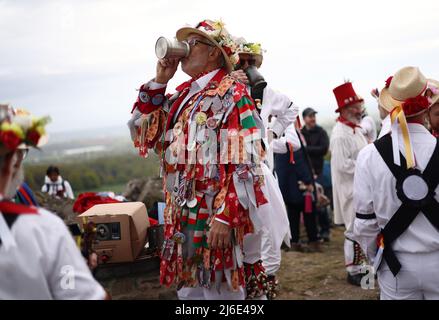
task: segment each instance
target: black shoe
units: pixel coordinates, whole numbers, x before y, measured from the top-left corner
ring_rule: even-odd
[[[348,283],[352,285],[359,286],[360,288],[361,284],[361,281],[363,277],[363,275],[361,274],[352,275],[348,273],[347,278]]]
[[[323,240],[325,242],[330,242],[330,235],[329,231],[323,231],[325,232],[321,232],[320,236]]]

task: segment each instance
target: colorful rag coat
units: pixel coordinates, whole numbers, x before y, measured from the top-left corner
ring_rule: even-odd
[[[165,213],[165,242],[161,253],[160,282],[166,285],[176,284],[177,288],[187,286],[219,287],[225,280],[233,291],[245,285],[242,251],[243,235],[253,232],[253,226],[249,217],[249,210],[253,210],[267,201],[261,189],[264,179],[259,160],[263,159],[264,153],[261,140],[263,125],[245,85],[228,75],[225,70],[219,69],[206,86],[196,93],[182,106],[181,105],[188,93],[192,80],[179,86],[175,94],[166,96],[162,103],[157,103],[165,92],[166,88],[150,90],[150,82],[141,86],[138,98],[133,107],[131,119],[128,124],[131,130],[134,143],[141,156],[147,157],[149,149],[153,149],[160,155],[166,204]],[[224,250],[209,248],[206,242],[211,222],[215,219],[229,225],[232,230],[232,245]],[[257,151],[249,154],[248,146]]]

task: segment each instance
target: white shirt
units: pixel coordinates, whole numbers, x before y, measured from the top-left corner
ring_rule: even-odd
[[[358,154],[362,148],[366,146],[367,142],[364,136],[357,127],[355,131],[350,127],[340,122],[336,122],[332,132],[330,140],[331,162],[331,176],[333,187],[334,215],[334,222],[337,224],[345,224],[346,228],[349,232],[352,230],[352,224],[355,214],[353,203],[353,196],[352,192],[353,188],[354,173]]]
[[[271,129],[279,137],[283,134],[287,127],[295,122],[299,111],[299,107],[292,102],[286,95],[276,91],[268,86],[264,88],[262,106],[261,110],[260,115],[265,127]],[[268,119],[270,115],[275,116],[270,123]]]
[[[47,175],[45,178],[45,183],[42,188],[41,190],[43,193],[47,193],[52,196],[56,196],[58,192],[60,192],[64,190],[63,195],[67,198],[74,199],[74,196],[72,188],[70,184],[67,180],[65,180],[60,176],[59,176],[57,181],[55,182],[51,181],[49,177]]]
[[[286,95],[272,89],[272,88],[268,86],[264,88],[262,106],[260,114],[263,124],[266,129],[265,132],[268,133],[268,130],[272,130],[276,134],[278,138],[272,140],[267,151],[266,159],[271,172],[274,168],[274,153],[287,153],[288,150],[286,144],[288,142],[293,144],[293,150],[299,150],[300,146],[297,135],[295,131],[294,126],[299,111],[299,107],[292,102]],[[288,130],[289,126],[293,126],[291,130]],[[264,141],[268,143],[268,139]]]
[[[360,130],[365,136],[368,142],[370,143],[375,141],[377,137],[377,130],[376,125],[374,119],[370,116],[365,116],[362,120],[360,124],[361,128]]]
[[[358,156],[354,182],[354,200],[356,213],[365,214],[376,213],[377,219],[368,220],[362,219],[355,219],[354,228],[354,236],[368,256],[373,261],[376,251],[376,237],[380,231],[387,223],[400,206],[401,202],[395,193],[396,180],[373,144],[370,144],[362,150]],[[393,243],[393,250],[397,252],[424,253],[439,250],[439,233],[421,212],[405,232]],[[421,124],[408,124],[411,139],[416,161],[417,168],[422,172],[428,163],[436,145],[436,140]],[[439,201],[439,187],[437,187],[435,199]],[[400,149],[404,155],[404,147],[402,143]],[[403,139],[399,129],[399,139]]]
[[[284,154],[288,152],[287,143],[291,143],[293,147],[293,151],[298,151],[301,147],[300,141],[297,132],[295,128],[295,123],[294,123],[292,124],[286,128],[285,133],[282,137],[273,140],[271,145],[274,153],[277,153]]]
[[[391,131],[391,121],[390,114],[389,114],[382,120],[381,125],[381,129],[378,138],[379,139]]]
[[[92,300],[105,298],[106,294],[103,288],[93,277],[85,261],[63,221],[53,214],[40,208],[39,214],[25,215],[20,215],[12,226],[10,231],[16,245],[7,249],[1,244],[0,249],[0,299],[42,299],[47,300],[56,299],[71,300],[83,299]]]

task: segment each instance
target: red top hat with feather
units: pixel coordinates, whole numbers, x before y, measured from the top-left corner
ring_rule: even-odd
[[[355,104],[362,103],[364,102],[364,99],[357,95],[353,87],[351,82],[345,82],[345,83],[339,86],[334,89],[333,90],[336,100],[337,100],[338,108],[335,112],[340,112],[341,109]]]

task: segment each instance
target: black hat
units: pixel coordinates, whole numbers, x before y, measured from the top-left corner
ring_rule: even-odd
[[[304,111],[303,109],[302,116],[304,118],[307,116],[318,113],[317,111],[316,111],[312,108],[306,108]]]

